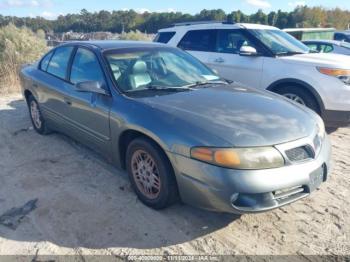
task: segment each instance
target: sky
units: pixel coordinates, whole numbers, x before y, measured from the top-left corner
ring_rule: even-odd
[[[0,0],[0,15],[13,15],[21,17],[28,16],[34,17],[41,16],[50,19],[55,19],[59,14],[76,13],[85,8],[89,11],[110,10],[125,10],[132,9],[141,13],[147,11],[151,12],[178,11],[194,14],[198,13],[203,9],[216,9],[220,8],[227,12],[230,12],[238,9],[247,14],[255,13],[259,8],[266,12],[280,9],[284,11],[292,11],[297,5],[320,6],[328,8],[333,8],[338,7],[350,10],[350,0],[170,0],[91,0],[4,0]]]

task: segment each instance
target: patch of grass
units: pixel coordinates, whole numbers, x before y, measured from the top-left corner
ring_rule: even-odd
[[[18,92],[20,89],[20,85],[19,72],[22,65],[29,63],[35,62],[43,53],[47,51],[46,41],[39,35],[24,27],[19,28],[11,24],[0,28],[0,93],[7,93]]]
[[[149,35],[143,33],[138,30],[134,31],[131,31],[127,33],[123,33],[121,34],[119,39],[122,40],[126,40],[143,41],[152,41],[153,36]]]

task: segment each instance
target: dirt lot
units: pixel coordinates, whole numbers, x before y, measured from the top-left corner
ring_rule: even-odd
[[[161,212],[154,211],[142,205],[131,190],[125,173],[115,169],[94,153],[68,138],[58,134],[43,137],[36,134],[31,127],[25,103],[19,96],[0,97],[0,215],[13,207],[18,207],[33,199],[38,199],[38,208],[25,217],[15,231],[0,224],[0,254],[49,255],[76,254],[80,255],[95,254],[110,254],[118,256],[132,254],[260,254],[350,254],[350,129],[341,129],[331,135],[333,144],[335,169],[329,182],[309,198],[272,212],[256,215],[247,215],[240,217],[234,215],[210,213],[180,204]]]

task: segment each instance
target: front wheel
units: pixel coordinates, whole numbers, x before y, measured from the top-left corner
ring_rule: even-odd
[[[313,95],[299,87],[289,86],[291,87],[284,87],[278,90],[277,89],[277,93],[295,102],[305,106],[311,109],[317,113],[319,114],[320,113],[318,104],[316,100]]]
[[[162,209],[167,207],[174,203],[177,199],[177,185],[173,169],[169,161],[164,153],[157,144],[150,140],[145,138],[138,138],[133,140],[128,147],[126,155],[126,164],[129,177],[134,190],[141,202],[150,207],[156,209]]]

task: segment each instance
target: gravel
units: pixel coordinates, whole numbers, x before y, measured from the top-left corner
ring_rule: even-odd
[[[127,255],[184,255],[232,255],[236,254],[251,255],[291,254],[308,255],[350,255],[350,129],[340,129],[330,135],[333,145],[334,171],[329,181],[308,198],[271,212],[255,215],[239,216],[206,212],[185,205],[179,204],[160,212],[149,209],[140,203],[132,191],[125,172],[117,170],[96,154],[63,135],[55,134],[43,137],[35,133],[31,126],[25,103],[18,95],[0,97],[0,215],[14,207],[20,206],[32,199],[38,199],[37,209],[23,217],[16,231],[0,225],[0,255],[29,255],[34,257],[42,255],[113,255],[118,258]]]

